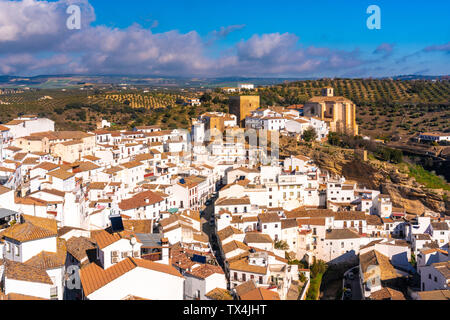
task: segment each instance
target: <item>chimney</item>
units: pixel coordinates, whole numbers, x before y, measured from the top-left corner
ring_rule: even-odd
[[[161,259],[161,263],[163,263],[169,265],[170,265],[170,251],[169,242],[167,238],[162,238],[161,241],[162,250]]]

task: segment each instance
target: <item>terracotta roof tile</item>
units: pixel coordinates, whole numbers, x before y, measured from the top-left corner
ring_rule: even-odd
[[[147,220],[149,219],[143,220],[129,220],[125,219],[127,220],[123,220],[124,229],[128,231],[129,231],[137,233],[142,233],[147,234],[152,233],[152,220]]]
[[[261,223],[276,223],[281,221],[281,220],[277,213],[273,212],[269,212],[271,213],[266,213],[258,215],[258,218]]]
[[[231,294],[230,294],[228,290],[221,288],[215,288],[204,295],[210,299],[215,300],[233,300],[233,298]]]
[[[81,262],[85,259],[89,257],[88,252],[88,251],[93,250],[97,249],[96,248],[95,244],[91,241],[91,239],[84,237],[72,237],[66,242],[67,252],[69,253],[76,259]]]
[[[43,162],[33,168],[34,169],[43,169],[47,171],[50,171],[55,169],[59,167],[58,165],[53,163],[47,162]]]
[[[57,236],[57,224],[56,220],[49,219],[23,215],[24,223],[19,223],[12,226],[5,231],[2,235],[4,237],[10,238],[21,242],[25,242],[40,239]]]
[[[109,228],[105,230],[100,230],[92,231],[91,233],[91,237],[96,243],[100,249],[103,249],[112,244],[122,239],[131,239],[134,235],[134,233],[129,231],[123,230],[125,231],[114,233],[111,232],[110,228]],[[139,241],[137,238],[136,239]]]
[[[249,281],[242,283],[235,287],[236,292],[238,296],[244,295],[249,292],[257,288],[256,284],[253,280],[249,280]]]
[[[160,263],[141,259],[128,258],[123,260],[107,269],[103,269],[95,263],[92,263],[84,267],[79,271],[84,293],[87,296],[101,288],[107,284],[127,273],[137,267],[143,268],[179,277],[183,277],[174,267]]]
[[[150,191],[147,191],[140,193],[133,196],[132,198],[123,200],[119,204],[119,208],[122,210],[129,210],[142,207],[151,205],[164,201],[164,198],[157,194],[157,193]]]
[[[248,205],[250,204],[250,200],[249,197],[245,196],[246,197],[238,198],[223,198],[216,201],[215,205],[218,206],[237,205]]]
[[[68,172],[62,169],[59,169],[57,170],[46,173],[51,176],[62,180],[66,180],[71,178],[75,176],[75,174]]]
[[[45,269],[39,267],[28,265],[23,263],[6,260],[4,263],[5,269],[5,274],[6,278],[23,281],[34,282],[48,284],[52,285],[53,283],[50,278]]]
[[[246,233],[246,235],[244,239],[244,242],[248,244],[251,243],[273,243],[273,241],[270,235],[266,234],[253,232],[248,232],[250,233]]]
[[[336,240],[347,239],[360,238],[359,234],[356,232],[349,229],[332,229],[332,230],[326,232],[325,238],[329,240]]]
[[[373,300],[406,300],[406,299],[402,292],[395,290],[394,289],[385,287],[378,291],[374,292],[370,295],[370,299]]]
[[[229,226],[217,232],[217,235],[220,240],[221,241],[222,241],[230,237],[235,234],[243,234],[244,232],[231,226]]]
[[[390,262],[388,257],[375,250],[373,250],[366,253],[360,255],[360,263],[364,278],[364,282],[373,275],[376,270],[379,270],[379,275],[382,281],[387,280],[393,279],[398,277],[397,273],[394,268]],[[380,269],[369,269],[369,266],[376,266]]]
[[[43,300],[49,300],[43,298],[26,295],[15,293],[10,293],[7,295],[2,295],[0,292],[0,300],[22,301]]]
[[[250,265],[246,259],[242,259],[240,260],[231,262],[229,265],[229,269],[231,270],[242,271],[252,273],[265,275],[267,272],[267,267],[252,265]]]
[[[201,266],[197,267],[192,270],[187,272],[188,273],[198,278],[200,278],[205,279],[214,274],[224,274],[224,273],[221,267],[208,264],[202,264]]]
[[[52,252],[42,251],[38,254],[25,262],[26,265],[38,267],[45,270],[49,269],[53,269],[61,267],[65,265],[67,254],[66,241],[63,239],[57,239],[57,253]]]
[[[249,247],[243,243],[239,241],[232,241],[228,243],[224,245],[223,244],[223,249],[224,253],[228,253],[233,251],[237,249],[242,249],[240,250],[248,251],[249,249]]]
[[[241,301],[242,300],[247,300],[251,301],[255,300],[259,301],[264,300],[281,300],[279,294],[276,292],[263,288],[257,288],[245,294],[240,296]]]

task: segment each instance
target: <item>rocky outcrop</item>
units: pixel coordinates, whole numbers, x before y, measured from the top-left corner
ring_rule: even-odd
[[[394,207],[404,207],[408,213],[420,215],[429,210],[450,215],[450,192],[441,190],[427,189],[407,174],[399,171],[398,167],[392,164],[375,160],[365,161],[355,158],[352,150],[331,147],[300,145],[287,140],[283,142],[280,140],[282,146],[279,150],[284,150],[286,156],[300,154],[312,158],[322,170],[326,170],[334,175],[342,175],[348,180],[357,181],[360,185],[371,189],[380,190],[382,193],[390,195]],[[283,143],[287,143],[287,148],[284,149]]]

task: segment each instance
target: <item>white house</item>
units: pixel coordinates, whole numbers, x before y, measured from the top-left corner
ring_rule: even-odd
[[[184,296],[184,278],[173,266],[160,262],[156,262],[135,258],[126,258],[126,259],[105,269],[102,268],[93,262],[80,270],[81,282],[85,299],[92,300],[123,300],[131,295],[142,299],[155,300],[183,300]]]
[[[107,269],[111,266],[120,262],[129,257],[137,258],[141,258],[141,249],[142,243],[139,242],[139,238],[136,237],[133,232],[126,231],[118,232],[112,232],[110,229],[105,230],[91,231],[91,237],[96,241],[97,249],[97,258],[101,266],[105,269]]]
[[[423,266],[425,267],[420,268],[421,282],[421,290],[423,291],[442,290],[446,290],[450,289],[450,261],[446,261],[444,262],[434,263],[428,266]]]
[[[184,300],[207,300],[206,294],[215,289],[216,288],[227,289],[227,281],[224,273],[222,269],[218,266],[207,264],[203,264],[185,273],[185,285]]]
[[[15,139],[27,136],[29,136],[34,133],[46,132],[50,131],[54,131],[54,121],[46,118],[39,118],[33,115],[28,116],[23,116],[13,120],[3,125],[10,129],[10,135]]]
[[[430,141],[434,141],[438,142],[443,141],[450,141],[450,134],[446,133],[432,132],[425,132],[427,133],[422,133],[419,135],[419,139],[421,140]]]

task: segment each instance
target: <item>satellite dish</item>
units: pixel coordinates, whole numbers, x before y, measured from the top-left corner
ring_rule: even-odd
[[[136,238],[134,237],[133,236],[130,240],[131,245],[135,245],[137,242]]]

